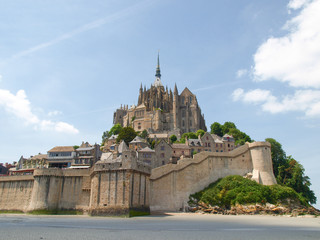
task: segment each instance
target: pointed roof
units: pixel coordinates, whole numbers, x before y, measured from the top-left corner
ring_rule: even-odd
[[[138,136],[136,136],[130,143],[130,144],[133,143],[137,143],[144,142],[142,138]]]
[[[157,65],[155,77],[156,75],[157,78],[161,78],[160,69],[159,52],[158,51]]]
[[[161,82],[161,77],[160,68],[159,53],[158,54],[157,65],[155,77],[156,77],[155,81],[153,85],[155,87],[163,86]]]
[[[129,149],[126,143],[122,140],[118,148],[118,152],[121,153],[124,151],[128,151]]]
[[[118,136],[119,135],[113,135],[107,140],[116,140]]]
[[[175,82],[174,93],[175,94],[177,95],[178,93],[177,86]]]
[[[186,86],[185,88],[180,95],[194,95]]]

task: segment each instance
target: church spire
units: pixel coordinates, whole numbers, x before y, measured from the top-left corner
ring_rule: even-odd
[[[159,52],[158,51],[157,65],[155,77],[156,77],[155,81],[153,85],[155,87],[163,87],[162,83],[161,82],[160,66],[159,56]]]
[[[158,51],[157,65],[156,72],[155,76],[160,79],[161,78],[160,69],[160,68],[159,53]]]

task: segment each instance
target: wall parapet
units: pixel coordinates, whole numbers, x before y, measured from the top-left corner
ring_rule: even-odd
[[[34,179],[33,175],[21,175],[19,176],[1,176],[0,178],[0,182],[16,181],[27,181],[34,180]]]
[[[151,170],[151,175],[150,180],[155,180],[163,177],[173,172],[179,172],[192,165],[197,165],[201,163],[211,157],[230,158],[235,158],[243,154],[248,151],[248,144],[246,144],[232,151],[228,152],[202,152],[195,155],[194,154],[194,158],[188,158],[182,159],[178,161],[178,164],[169,164],[155,168]]]

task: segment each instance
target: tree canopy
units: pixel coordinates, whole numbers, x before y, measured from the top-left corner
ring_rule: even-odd
[[[237,145],[242,145],[246,143],[244,142],[252,142],[252,139],[245,133],[239,130],[233,122],[226,122],[222,125],[219,123],[217,122],[213,122],[215,123],[211,124],[211,134],[215,134],[221,137],[226,134],[231,135],[234,137],[236,146]]]
[[[201,135],[200,136],[202,137],[205,133],[205,131],[201,129],[199,129],[196,133],[197,136]]]
[[[170,138],[170,142],[173,143],[177,141],[177,136],[175,135],[171,135]]]
[[[192,132],[190,132],[182,134],[180,141],[180,143],[185,143],[186,138],[189,139],[197,139],[198,137],[196,133]]]
[[[211,134],[215,134],[221,137],[223,136],[222,127],[223,126],[219,123],[217,122],[213,122],[215,123],[211,124],[210,128],[211,130]]]
[[[144,129],[140,134],[139,136],[144,139],[147,139],[149,135],[147,130]]]
[[[122,126],[120,124],[116,124],[112,127],[110,127],[112,128],[108,131],[103,132],[102,137],[102,144],[100,145],[104,145],[105,141],[110,137],[113,135],[115,135],[119,134],[122,129]]]
[[[308,202],[312,204],[316,203],[317,198],[314,193],[310,188],[311,184],[309,177],[304,174],[305,170],[303,166],[291,156],[286,156],[286,152],[282,149],[282,145],[273,138],[268,138],[264,139],[271,144],[271,154],[273,165],[273,171],[277,181],[277,183],[286,186],[293,188],[296,192],[300,193]]]
[[[122,128],[118,135],[117,140],[118,144],[121,140],[124,140],[126,144],[130,144],[128,143],[131,142],[137,135],[137,134],[133,128],[129,126],[130,127],[126,127]]]

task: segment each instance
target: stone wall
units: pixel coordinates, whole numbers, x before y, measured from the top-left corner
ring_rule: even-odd
[[[129,151],[123,151],[122,162],[104,163],[96,164],[92,170],[86,169],[36,169],[33,175],[0,177],[0,210],[19,210],[24,212],[43,209],[51,210],[66,209],[89,211],[94,215],[128,215],[131,209],[149,211],[149,205],[152,211],[179,211],[185,208],[189,199],[189,195],[201,190],[218,179],[230,175],[244,175],[252,172],[252,178],[259,183],[267,185],[276,184],[272,169],[271,150],[270,144],[265,142],[256,142],[246,144],[230,152],[202,152],[197,154],[192,158],[187,158],[179,160],[178,164],[168,164],[152,170],[150,175],[150,166],[135,160],[135,154]]]
[[[17,210],[26,212],[29,211],[44,209],[50,210],[61,209],[74,209],[86,211],[89,207],[90,197],[90,177],[88,169],[82,170],[42,169],[35,169],[33,177],[32,175],[20,176],[12,176],[0,177],[0,210]]]
[[[26,211],[29,206],[31,199],[32,191],[34,182],[32,174],[31,176],[10,176],[0,177],[0,210],[9,210]]]
[[[259,142],[257,143],[248,143],[230,152],[217,153],[203,152],[195,155],[193,159],[189,158],[181,160],[175,165],[166,165],[152,170],[150,180],[151,188],[150,205],[151,211],[177,211],[182,210],[188,205],[189,195],[199,191],[203,189],[213,182],[228,175],[244,175],[248,173],[256,172],[257,176],[257,180],[264,184],[276,184],[273,174],[270,147],[270,143]]]
[[[108,164],[108,163],[97,164],[91,176],[91,192],[90,211],[92,215],[129,215],[130,209],[136,209],[149,211],[149,207],[150,183],[149,185],[150,168],[142,164],[138,164],[130,162],[125,162],[121,163]],[[116,168],[113,168],[115,164],[120,165]],[[128,165],[130,165],[128,169]]]

